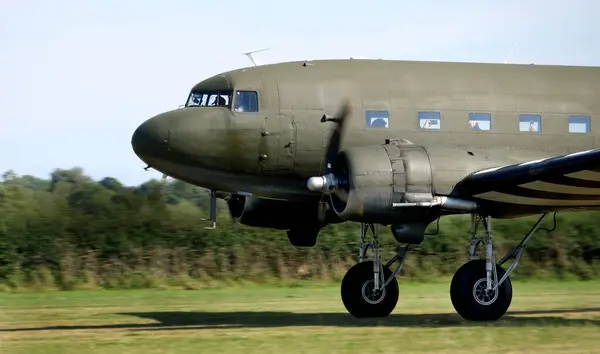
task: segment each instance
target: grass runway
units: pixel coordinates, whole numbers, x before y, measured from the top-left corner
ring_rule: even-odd
[[[534,353],[539,354],[568,353],[598,353],[600,346],[600,282],[563,282],[543,283],[513,282],[514,299],[508,314],[498,322],[485,324],[465,322],[454,312],[448,296],[449,284],[403,284],[400,277],[400,299],[395,311],[389,318],[374,320],[357,320],[347,314],[341,302],[338,285],[322,285],[308,282],[299,287],[283,288],[258,286],[204,290],[121,290],[24,293],[0,293],[0,353],[120,353],[226,353],[446,353]]]

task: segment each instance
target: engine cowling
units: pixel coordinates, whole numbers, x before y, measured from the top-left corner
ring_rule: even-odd
[[[283,230],[313,228],[320,228],[329,223],[341,222],[338,216],[323,203],[313,202],[286,201],[233,195],[227,199],[227,201],[231,215],[241,224],[249,226]]]
[[[421,219],[435,219],[435,216],[428,217],[421,206],[434,201],[432,178],[432,167],[427,153],[423,147],[403,140],[387,140],[385,144],[350,148],[340,151],[333,162],[332,171],[337,180],[335,189],[331,194],[331,203],[334,210],[341,219],[348,221],[377,223],[386,225]]]

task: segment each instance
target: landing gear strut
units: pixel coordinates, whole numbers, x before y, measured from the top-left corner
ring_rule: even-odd
[[[493,321],[502,317],[508,309],[512,300],[512,286],[509,276],[517,265],[525,246],[531,237],[538,229],[540,225],[547,215],[545,212],[539,219],[521,242],[497,263],[496,263],[492,245],[491,218],[478,215],[472,215],[470,257],[470,261],[460,267],[453,277],[450,288],[450,295],[452,303],[455,309],[464,319],[474,321]],[[485,260],[479,260],[476,253],[477,247],[481,242],[485,247]],[[510,258],[514,258],[513,262],[506,271],[500,266]],[[484,227],[486,234],[482,237],[478,237],[477,233],[480,222]]]
[[[519,244],[500,260],[496,262],[492,243],[491,218],[476,214],[472,214],[471,233],[471,244],[469,252],[469,261],[458,269],[451,282],[450,291],[451,302],[460,316],[467,320],[476,321],[493,321],[502,317],[510,306],[512,299],[512,284],[509,276],[516,267],[526,245],[530,238],[540,227],[548,213],[544,213]],[[420,243],[419,239],[394,235],[399,240],[411,240],[387,263],[383,265],[379,249],[379,235],[376,223],[361,223],[361,240],[359,256],[359,263],[350,268],[342,281],[341,290],[342,301],[349,313],[358,318],[388,316],[395,308],[400,294],[396,277],[404,264],[410,245]],[[485,259],[479,259],[476,251],[480,243],[485,248]],[[510,257],[515,259],[506,271],[501,267]],[[372,260],[367,260],[366,254],[369,247],[373,252]],[[484,236],[477,235],[480,224],[483,224]],[[368,231],[372,233],[373,241],[366,241]],[[393,272],[390,267],[395,261],[400,261]]]
[[[409,245],[405,246],[389,261],[384,266],[379,250],[379,236],[377,224],[368,223],[361,223],[361,239],[359,255],[359,262],[348,270],[341,283],[341,295],[344,305],[350,314],[357,318],[378,317],[386,317],[393,311],[397,303],[399,295],[399,287],[395,276],[399,273],[404,264]],[[366,254],[370,247],[373,254],[372,260],[367,260]],[[374,241],[366,242],[367,232],[370,230]],[[400,261],[393,273],[389,267],[396,261]]]

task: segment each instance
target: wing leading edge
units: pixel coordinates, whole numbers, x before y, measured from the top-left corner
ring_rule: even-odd
[[[450,195],[475,200],[494,217],[509,217],[565,209],[581,208],[594,209],[600,206],[600,149],[594,149],[553,157],[505,166],[490,168],[474,172],[458,182]]]

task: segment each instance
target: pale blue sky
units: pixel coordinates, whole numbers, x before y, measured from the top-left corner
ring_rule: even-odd
[[[182,104],[193,84],[216,73],[252,64],[241,52],[268,46],[277,48],[256,55],[257,60],[266,63],[294,60],[359,56],[396,59],[502,62],[517,42],[519,46],[510,59],[514,62],[533,62],[541,64],[600,65],[600,0],[529,0],[379,1],[325,0],[268,1],[138,0],[58,0],[54,1],[2,0],[0,4],[0,120],[2,131],[0,142],[0,173],[12,168],[18,173],[46,177],[55,168],[81,167],[95,179],[112,175],[126,184],[137,184],[160,175],[154,171],[144,172],[142,163],[131,150],[130,137],[136,126],[149,117]]]

